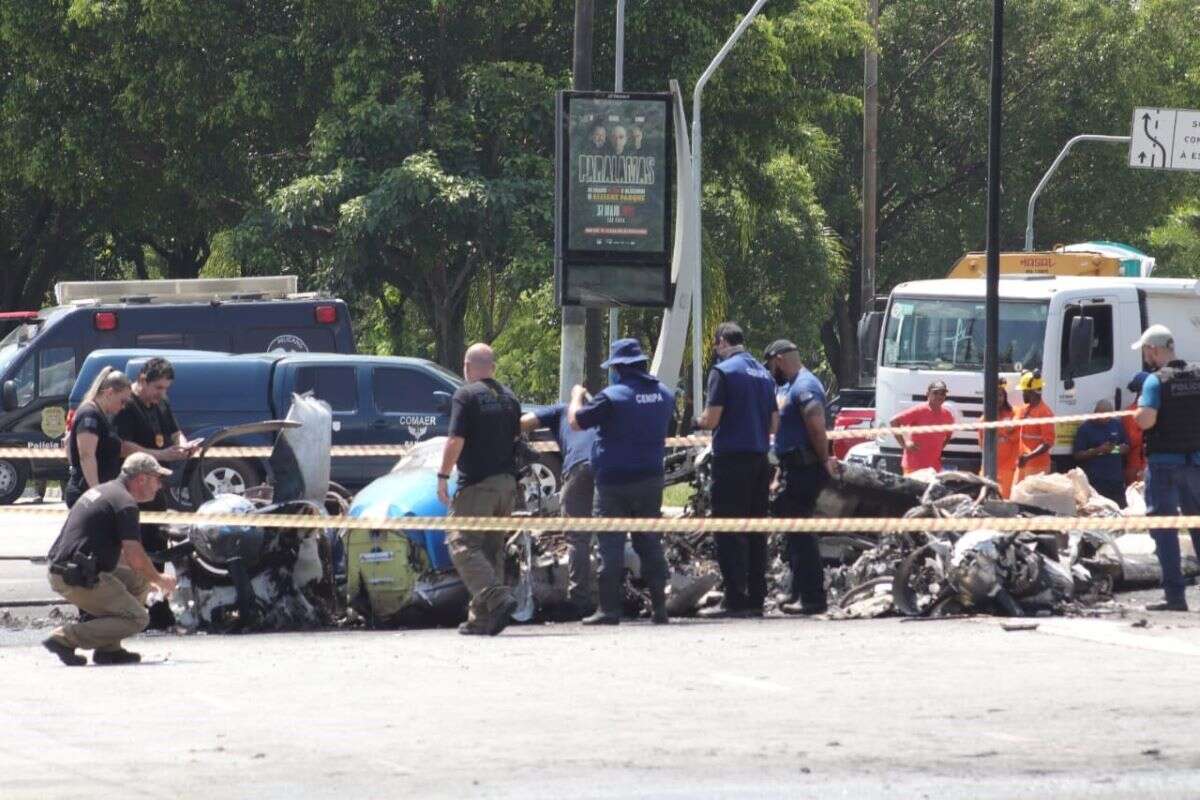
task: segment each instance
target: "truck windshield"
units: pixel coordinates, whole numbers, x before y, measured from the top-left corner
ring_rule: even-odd
[[[985,308],[983,300],[899,297],[891,302],[883,344],[882,367],[919,368],[944,371],[981,369],[983,365],[985,336]],[[1001,371],[1017,371],[1042,367],[1049,302],[1029,301],[1001,301],[1000,306],[999,333],[999,361]]]

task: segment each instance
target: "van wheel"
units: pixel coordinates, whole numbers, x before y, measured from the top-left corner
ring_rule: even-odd
[[[29,475],[29,467],[27,463],[16,460],[0,460],[0,505],[7,505],[13,503],[23,495]]]
[[[197,505],[220,494],[229,494],[244,495],[247,489],[258,485],[261,481],[257,469],[250,463],[241,459],[215,459],[205,461],[203,472],[196,475],[190,488],[190,500]]]

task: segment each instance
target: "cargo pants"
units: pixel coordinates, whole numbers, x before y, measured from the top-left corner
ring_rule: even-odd
[[[54,630],[51,635],[79,649],[114,650],[120,649],[121,641],[144,630],[149,623],[149,613],[143,602],[152,587],[148,581],[128,567],[120,565],[113,572],[100,572],[95,587],[87,588],[67,585],[61,576],[49,573],[50,587],[69,602],[92,616],[88,620],[65,625]]]
[[[468,624],[473,627],[488,628],[498,609],[514,597],[504,581],[504,571],[506,534],[499,532],[480,532],[447,530],[446,541],[451,558],[458,573],[471,595],[468,613]],[[510,517],[515,503],[516,479],[511,475],[495,475],[457,490],[451,502],[450,517]]]

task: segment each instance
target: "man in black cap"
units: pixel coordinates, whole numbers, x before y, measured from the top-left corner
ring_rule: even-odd
[[[574,386],[567,417],[575,430],[597,429],[598,433],[590,456],[595,485],[594,517],[660,517],[662,504],[665,440],[675,406],[673,392],[646,371],[648,360],[636,338],[614,341],[609,358],[601,367],[614,368],[617,380],[588,401],[585,388]],[[597,535],[600,564],[598,577],[599,607],[596,613],[582,620],[584,625],[619,624],[621,617],[626,533],[601,533]],[[659,533],[632,533],[632,546],[641,559],[642,577],[651,591],[653,623],[664,624],[668,621],[665,594],[668,569]]]
[[[50,588],[89,615],[86,620],[57,627],[42,644],[68,666],[84,666],[86,659],[75,652],[77,648],[94,650],[93,661],[97,664],[124,664],[140,662],[140,656],[121,647],[122,640],[145,629],[150,617],[143,603],[154,586],[169,596],[175,587],[175,579],[156,570],[141,544],[138,503],[150,501],[161,488],[161,479],[172,474],[147,453],[134,453],[125,459],[118,478],[85,491],[72,507],[60,534],[48,553]]]
[[[796,346],[790,341],[780,339],[768,346],[764,353],[764,364],[770,371],[778,387],[776,397],[780,416],[778,432],[774,441],[774,451],[778,461],[775,500],[772,508],[773,516],[784,518],[806,518],[812,516],[820,490],[830,476],[836,475],[840,468],[839,462],[830,456],[826,432],[825,409],[826,397],[823,385],[802,363]],[[786,556],[792,573],[792,583],[787,601],[780,607],[785,613],[807,615],[823,614],[827,609],[823,569],[816,535],[798,533],[788,535]]]
[[[775,404],[775,384],[770,373],[745,350],[743,330],[733,322],[723,322],[716,330],[714,348],[718,361],[710,372],[708,384],[708,404],[696,421],[696,428],[714,430],[712,445],[712,516],[726,518],[760,518],[768,515],[771,474],[768,452],[771,436],[778,427],[779,414]],[[724,604],[702,611],[701,616],[761,617],[766,594],[767,536],[755,533],[717,533],[714,539],[724,587]]]

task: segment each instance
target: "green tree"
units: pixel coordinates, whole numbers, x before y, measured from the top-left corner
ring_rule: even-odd
[[[943,276],[959,254],[984,247],[991,5],[967,0],[885,3],[881,15],[878,264],[877,286],[881,294],[900,281]],[[1001,245],[1006,249],[1022,248],[1026,204],[1033,188],[1066,141],[1078,133],[1127,134],[1134,106],[1196,103],[1194,66],[1180,55],[1196,50],[1188,37],[1200,13],[1192,0],[1148,0],[1142,4],[1104,0],[1028,0],[1009,4],[1006,18]],[[1124,148],[1085,144],[1072,154],[1040,200],[1036,224],[1038,247],[1097,238],[1140,242],[1146,230],[1197,189],[1194,181],[1127,169]],[[848,281],[824,329],[825,348],[840,383],[854,382],[857,357],[853,331],[864,302],[859,295],[861,126],[856,123],[839,129],[847,166],[820,188],[822,198],[853,262]],[[847,83],[862,81],[858,68],[845,75]]]

